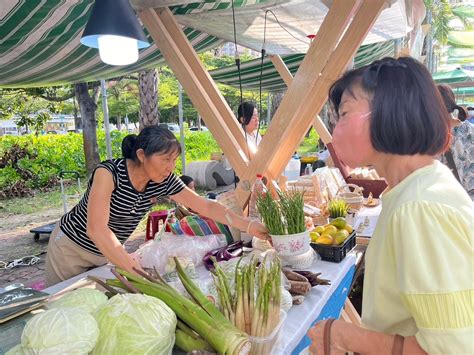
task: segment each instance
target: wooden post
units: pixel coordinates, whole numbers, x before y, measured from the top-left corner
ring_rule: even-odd
[[[311,124],[311,121],[319,110],[310,116],[303,114],[303,107],[313,105],[314,97],[318,92],[319,88],[315,86],[322,71],[328,62],[340,38],[361,3],[356,0],[334,0],[320,28],[317,36],[311,45],[280,105],[274,117],[270,126],[262,140],[254,159],[250,162],[249,167],[241,179],[253,181],[256,173],[270,171],[271,175],[278,176],[290,157],[298,143]],[[245,201],[249,194],[238,187],[237,194],[240,201]],[[348,61],[352,57],[353,52],[344,54]],[[304,133],[300,134],[302,129]]]
[[[276,55],[271,55],[271,60],[278,72],[287,86],[288,88],[292,84],[293,80],[293,76],[280,56]],[[319,135],[324,144],[328,144],[331,143],[332,139],[331,135],[328,130],[324,123],[318,114],[314,119],[312,124],[314,128]]]
[[[222,148],[228,160],[239,175],[246,171],[249,158],[245,152],[246,142],[242,131],[230,108],[222,96],[214,82],[203,66],[194,50],[169,9],[165,8],[152,9],[148,8],[138,12],[139,16],[151,35],[154,41],[195,106],[218,143]]]
[[[277,175],[285,168],[285,163],[298,146],[298,137],[302,137],[306,133],[308,125],[303,124],[306,120],[310,119],[319,113],[326,100],[328,91],[333,82],[338,79],[340,75],[347,66],[351,59],[375,21],[385,4],[385,0],[374,0],[372,1],[363,1],[361,6],[355,15],[350,25],[327,63],[317,78],[315,85],[309,89],[309,94],[306,98],[299,113],[302,118],[299,124],[288,125],[286,136],[291,138],[278,145],[278,159],[272,160],[268,169],[273,175]]]

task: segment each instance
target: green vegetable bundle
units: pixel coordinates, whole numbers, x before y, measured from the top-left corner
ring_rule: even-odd
[[[350,208],[350,207],[344,200],[340,199],[335,199],[328,202],[328,209],[329,215],[331,218],[344,217],[346,216]]]
[[[259,195],[256,202],[258,211],[271,235],[281,235],[303,233],[306,229],[304,211],[304,192],[300,192],[295,190],[296,191],[278,192],[279,200],[275,200],[270,193]]]
[[[280,324],[281,286],[281,267],[280,260],[276,257],[269,262],[265,259],[258,265],[258,260],[254,259],[247,265],[240,265],[240,261],[236,268],[235,275],[235,290],[231,289],[229,281],[226,275],[216,261],[213,273],[214,281],[218,293],[220,307],[223,314],[239,329],[254,337],[265,337],[272,333],[274,329]],[[266,343],[253,343],[251,353],[255,355],[260,354],[269,354],[273,345],[270,341]]]

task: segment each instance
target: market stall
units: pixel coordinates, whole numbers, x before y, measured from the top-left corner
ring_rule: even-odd
[[[289,311],[280,332],[280,338],[274,350],[273,354],[286,354],[291,353],[298,354],[309,345],[309,339],[305,336],[308,329],[315,321],[331,317],[338,318],[347,296],[354,273],[357,254],[353,253],[346,257],[344,261],[339,264],[321,261],[317,261],[312,265],[311,270],[321,272],[324,277],[331,280],[331,285],[315,287],[301,305],[293,306]],[[115,278],[110,271],[110,266],[106,265],[92,270],[43,290],[51,295],[61,294],[85,287],[95,287],[95,283],[89,280],[87,276],[95,276],[102,279]],[[0,349],[3,353],[21,342],[21,334],[27,320],[32,318],[33,314],[28,314],[9,322],[0,325],[1,341]]]

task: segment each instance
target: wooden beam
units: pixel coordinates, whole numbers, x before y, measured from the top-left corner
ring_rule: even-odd
[[[364,1],[356,13],[350,25],[325,66],[318,77],[313,87],[309,88],[309,94],[305,98],[305,103],[299,111],[301,118],[301,123],[297,124],[289,125],[288,129],[287,138],[280,143],[276,152],[278,158],[271,162],[267,170],[276,177],[284,168],[286,163],[298,145],[298,137],[302,137],[306,133],[304,121],[313,117],[319,112],[326,101],[328,91],[333,82],[338,79],[341,74],[347,67],[359,47],[385,5],[385,0],[373,0],[371,1]]]
[[[289,87],[293,81],[293,76],[286,65],[282,59],[279,55],[271,55],[270,58],[275,68],[278,72],[285,83],[287,87]]]
[[[361,318],[360,316],[349,299],[350,298],[347,298],[344,304],[344,308],[343,309],[348,317],[349,318],[349,322],[355,325],[360,326],[361,326]]]
[[[312,92],[322,70],[325,66],[345,29],[360,4],[358,0],[334,0],[319,30],[316,38],[311,45],[293,80],[292,84],[287,91],[266,133],[261,142],[254,158],[251,162],[248,169],[244,175],[240,175],[242,179],[253,182],[255,174],[265,172],[279,161],[278,169],[271,169],[271,176],[279,176],[281,171],[279,167],[285,165],[294,150],[290,152],[291,148],[289,141],[299,141],[302,135],[288,128],[295,126],[303,126],[305,130],[309,127],[308,123],[316,114],[304,117],[302,113],[302,106],[311,105],[310,96],[316,94]],[[248,193],[239,187],[236,192],[240,202],[248,200]],[[284,149],[280,149],[280,144],[284,144]]]
[[[282,59],[279,55],[273,55],[269,57],[288,88],[292,84],[293,80],[293,76],[286,65]],[[328,130],[324,123],[318,114],[314,119],[312,124],[314,128],[319,135],[321,139],[325,145],[331,143],[332,139],[331,135]]]
[[[242,175],[247,168],[248,158],[245,150],[246,144],[243,132],[237,122],[230,108],[220,93],[213,80],[203,66],[194,50],[171,12],[168,8],[160,8],[156,9],[145,9],[137,13],[151,35],[154,41],[186,92],[218,143],[237,174]]]

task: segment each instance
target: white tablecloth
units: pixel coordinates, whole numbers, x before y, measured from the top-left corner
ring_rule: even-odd
[[[344,260],[339,263],[335,263],[322,261],[316,261],[311,268],[311,271],[323,273],[320,277],[331,280],[331,286],[318,286],[314,287],[301,305],[294,306],[289,310],[280,335],[280,339],[273,354],[290,354],[307,332],[312,323],[318,316],[330,297],[337,288],[344,277],[354,264],[356,260],[355,256],[351,252]]]
[[[311,324],[315,320],[330,297],[337,288],[344,277],[355,263],[356,259],[354,254],[350,253],[342,262],[338,263],[327,262],[318,260],[314,262],[310,270],[314,272],[322,272],[321,277],[332,281],[330,286],[320,286],[314,287],[301,305],[293,306],[288,313],[280,334],[279,341],[272,354],[290,354],[307,332]],[[110,266],[106,265],[92,270],[62,282],[46,289],[45,292],[52,294],[59,292],[82,280],[86,280],[87,275],[91,275],[103,278],[112,278],[114,277],[110,271]]]

